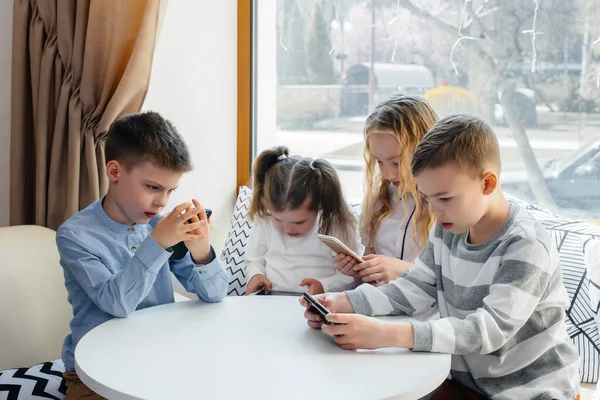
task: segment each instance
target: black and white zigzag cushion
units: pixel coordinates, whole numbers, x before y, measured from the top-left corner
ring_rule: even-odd
[[[61,400],[65,398],[66,394],[66,386],[64,378],[63,380],[64,364],[60,359],[52,362],[47,362],[27,368],[20,368],[0,371],[0,399],[5,400],[24,400],[47,399]]]
[[[600,239],[589,239],[582,242],[589,282],[590,300],[591,301],[590,305],[595,315],[596,322],[600,330]]]
[[[246,247],[250,234],[252,224],[248,216],[250,205],[252,190],[245,186],[241,186],[236,201],[232,218],[231,229],[228,235],[221,255],[221,259],[225,264],[230,277],[230,281],[228,289],[228,295],[242,295],[245,293],[246,279],[244,271],[245,253]]]
[[[581,221],[574,221],[557,215],[531,204],[526,203],[526,207],[532,215],[542,223],[548,230],[558,249],[563,273],[563,281],[570,299],[570,305],[566,312],[566,323],[568,332],[579,353],[581,360],[580,372],[581,382],[590,383],[597,382],[600,377],[600,335],[599,328],[595,321],[595,313],[591,306],[590,293],[582,243],[591,238],[600,237],[600,227]]]

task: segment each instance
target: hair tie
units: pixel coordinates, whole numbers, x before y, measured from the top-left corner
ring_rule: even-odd
[[[314,166],[313,164],[315,160],[314,159],[310,162],[309,166],[313,171],[317,171],[317,170]]]
[[[287,158],[286,154],[281,154],[283,155],[278,156],[277,160],[280,161],[281,161]]]

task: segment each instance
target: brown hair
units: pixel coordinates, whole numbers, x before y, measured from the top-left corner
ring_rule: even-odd
[[[332,165],[325,160],[290,156],[287,147],[279,146],[262,152],[256,159],[253,166],[253,189],[251,205],[249,215],[252,220],[257,217],[263,218],[270,215],[269,210],[279,211],[299,209],[309,198],[309,210],[320,212],[319,233],[329,235],[335,233],[340,235],[339,239],[350,244],[356,232],[356,219],[344,199],[338,175]]]
[[[116,121],[109,130],[104,148],[106,161],[116,160],[123,163],[128,169],[144,161],[149,161],[159,166],[175,172],[189,172],[192,168],[191,160],[187,146],[171,122],[155,112],[149,111],[124,116]]]
[[[410,168],[410,160],[413,152],[419,142],[438,119],[437,114],[426,100],[421,96],[409,94],[396,93],[387,100],[377,105],[366,121],[364,130],[365,142],[364,156],[366,164],[366,192],[364,202],[364,216],[366,232],[369,239],[368,247],[372,247],[376,233],[382,221],[390,215],[393,211],[389,190],[390,182],[383,178],[377,166],[377,161],[372,155],[369,142],[369,136],[373,131],[384,130],[392,131],[399,143],[401,148],[399,167],[399,173],[401,184],[398,189],[398,198],[405,199],[412,196],[415,202],[415,220],[412,231],[413,239],[420,249],[425,245],[430,230],[434,220],[424,199],[418,189]],[[421,237],[421,242],[417,241],[417,233]]]
[[[468,175],[475,177],[482,173],[490,164],[500,172],[501,160],[498,141],[490,125],[478,117],[462,114],[457,114],[446,117],[437,122],[418,145],[412,157],[411,166],[412,173],[416,176],[426,168],[436,168],[451,162]]]

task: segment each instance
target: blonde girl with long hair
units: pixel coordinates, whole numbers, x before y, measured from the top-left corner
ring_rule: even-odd
[[[364,131],[365,144],[364,155],[366,164],[365,183],[365,196],[362,206],[360,226],[362,244],[365,246],[364,263],[358,264],[349,256],[340,253],[335,257],[336,267],[342,273],[353,277],[359,282],[371,283],[378,286],[396,279],[409,269],[427,241],[429,231],[433,224],[433,219],[425,198],[420,194],[410,168],[411,157],[418,143],[438,119],[437,114],[424,98],[417,95],[398,93],[377,105],[366,121]]]

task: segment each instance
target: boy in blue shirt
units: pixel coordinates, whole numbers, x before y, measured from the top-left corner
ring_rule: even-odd
[[[74,316],[70,324],[71,332],[65,339],[62,355],[66,370],[64,375],[67,381],[67,399],[100,398],[79,380],[74,370],[74,350],[79,340],[93,328],[115,317],[126,317],[134,311],[174,301],[170,271],[174,274],[188,292],[195,293],[202,301],[219,302],[227,295],[228,277],[220,260],[216,256],[209,240],[210,227],[204,208],[197,200],[179,205],[167,215],[159,217],[171,194],[178,186],[182,174],[192,169],[189,152],[183,140],[171,123],[153,111],[125,116],[117,121],[110,129],[105,145],[106,172],[109,179],[109,189],[105,196],[70,218],[58,230],[56,239],[61,259],[69,301],[72,305]],[[180,242],[184,243],[187,251],[181,259],[174,259],[171,248]]]

